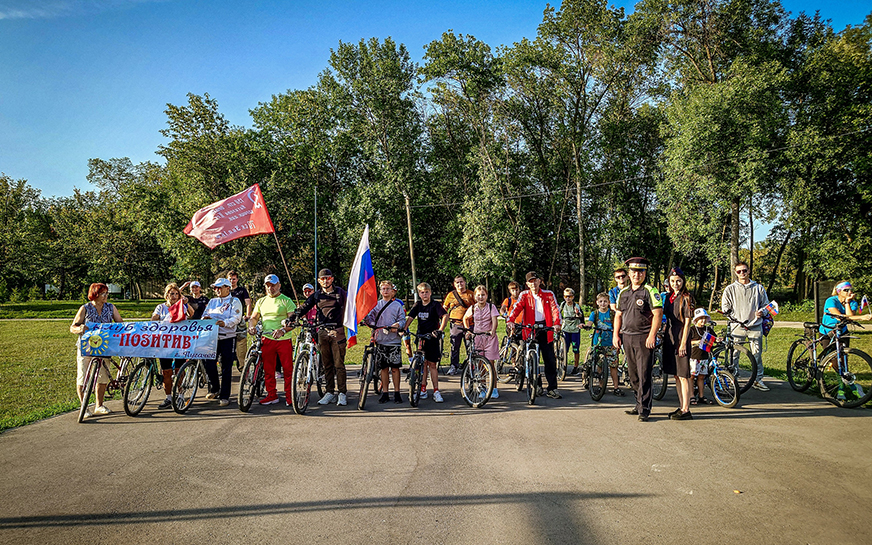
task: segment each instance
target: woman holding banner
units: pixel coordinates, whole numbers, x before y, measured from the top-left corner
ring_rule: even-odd
[[[194,313],[193,307],[188,303],[188,299],[182,296],[180,289],[176,283],[170,283],[165,287],[164,294],[166,302],[157,305],[151,318],[152,321],[160,321],[173,322],[191,318]],[[185,361],[181,359],[159,358],[160,364],[163,376],[163,384],[166,395],[165,400],[159,405],[158,409],[166,409],[172,407],[172,386],[173,370]]]
[[[108,302],[109,291],[107,285],[102,283],[92,283],[88,292],[88,302],[80,307],[70,327],[70,332],[78,336],[76,347],[77,369],[77,392],[80,402],[83,395],[83,388],[84,376],[93,358],[82,356],[80,347],[82,334],[87,330],[87,323],[101,323],[122,322],[119,312],[115,306]],[[93,414],[105,415],[111,412],[103,403],[105,394],[110,378],[106,369],[102,365],[99,371],[96,393],[96,404]],[[92,416],[87,411],[85,417]]]

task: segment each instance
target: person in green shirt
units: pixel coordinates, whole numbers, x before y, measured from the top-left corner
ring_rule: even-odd
[[[286,404],[291,405],[291,385],[293,365],[293,350],[292,335],[289,330],[282,325],[282,321],[289,317],[296,309],[296,305],[291,298],[281,293],[281,286],[278,276],[271,274],[264,278],[264,285],[267,295],[257,301],[249,321],[248,333],[254,334],[257,323],[263,320],[263,335],[262,356],[264,364],[264,381],[267,394],[259,403],[265,405],[278,403],[276,371],[278,356],[284,373],[284,388],[286,395]]]

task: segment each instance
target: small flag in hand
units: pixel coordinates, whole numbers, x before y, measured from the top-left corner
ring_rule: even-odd
[[[707,352],[711,352],[715,341],[715,336],[709,332],[705,332],[701,339],[699,344],[699,348]]]
[[[779,308],[777,302],[773,301],[772,300],[764,309],[768,311],[770,315],[774,316],[778,314],[779,312]]]
[[[865,309],[869,304],[868,299],[866,295],[864,295],[861,300],[861,307],[860,309],[861,311]]]

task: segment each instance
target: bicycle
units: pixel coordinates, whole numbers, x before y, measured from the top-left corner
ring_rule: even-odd
[[[496,373],[493,364],[483,356],[479,355],[475,343],[475,337],[489,334],[485,332],[477,333],[467,327],[458,328],[465,333],[471,334],[472,338],[465,338],[467,355],[467,360],[461,367],[460,373],[461,377],[460,384],[461,395],[468,406],[475,408],[481,408],[491,399],[496,382]]]
[[[843,334],[841,330],[843,326],[852,325],[863,328],[863,326],[842,316],[826,313],[824,314],[838,319],[839,323],[835,325],[827,336],[831,339],[830,346],[835,345],[834,350],[825,350],[818,368],[817,375],[821,396],[835,405],[844,408],[856,408],[865,405],[872,397],[872,357],[861,350],[848,347],[842,339],[859,338],[855,336]]]
[[[720,337],[722,341],[712,351],[712,357],[719,357],[723,352],[724,356],[718,360],[723,362],[724,367],[732,373],[739,388],[739,393],[743,394],[750,390],[757,379],[758,361],[747,347],[748,341],[737,341],[729,324],[736,324],[748,331],[747,323],[733,318],[731,313],[724,313],[717,311],[728,319],[728,324],[722,331]]]
[[[506,383],[516,380],[518,373],[518,359],[521,353],[520,334],[520,329],[515,335],[507,333],[504,338],[499,353],[499,357],[496,364],[496,371],[499,381]]]
[[[821,349],[820,354],[818,352],[818,346],[828,339],[828,335],[819,333],[819,324],[812,322],[803,322],[804,333],[796,336],[801,337],[792,343],[787,354],[786,372],[790,386],[796,391],[805,392],[817,377],[818,365],[821,356],[836,348],[831,342],[827,347]]]
[[[521,328],[529,329],[532,333],[530,340],[522,340],[522,348],[521,352],[524,356],[524,364],[523,375],[519,381],[519,391],[525,388],[528,404],[533,406],[538,392],[538,385],[540,378],[540,368],[539,359],[540,353],[536,333],[539,331],[554,331],[554,327],[544,326],[537,324],[531,325],[520,325]],[[526,387],[524,384],[526,380]]]
[[[264,380],[264,370],[262,354],[263,336],[263,326],[261,322],[255,326],[254,341],[249,347],[246,356],[240,380],[238,396],[238,405],[241,412],[249,412],[251,406],[256,396],[264,396],[265,387]]]
[[[295,363],[292,376],[292,396],[291,403],[295,412],[300,415],[304,415],[308,407],[311,388],[314,383],[320,398],[324,396],[326,381],[318,347],[317,339],[318,331],[321,327],[334,327],[336,324],[304,324],[297,340],[297,345]]]
[[[606,390],[609,374],[608,355],[605,346],[601,345],[602,335],[613,333],[611,329],[605,329],[594,326],[590,326],[596,332],[600,333],[596,343],[591,348],[582,366],[582,383],[586,385],[593,400],[597,401],[601,400]]]
[[[717,404],[726,408],[733,408],[738,404],[741,393],[734,375],[730,372],[728,368],[723,367],[713,351],[713,354],[708,364],[708,379],[707,383]]]
[[[156,358],[140,358],[129,378],[124,389],[124,407],[125,413],[129,416],[134,417],[138,415],[144,407],[148,400],[152,387],[160,389],[163,389],[164,376]]]
[[[382,386],[387,387],[387,385],[381,385],[381,380],[380,371],[377,365],[376,340],[378,331],[390,329],[391,328],[380,328],[364,323],[360,324],[371,328],[371,336],[369,345],[365,348],[360,373],[360,385],[358,403],[358,410],[364,410],[370,385],[372,385],[376,394],[380,393]]]
[[[555,334],[554,347],[556,359],[557,377],[557,381],[564,381],[567,373],[567,358],[568,356],[567,345],[562,332]]]
[[[203,361],[202,359],[187,359],[179,368],[176,372],[172,387],[172,406],[174,411],[179,414],[184,414],[192,404],[198,389],[208,385],[208,380]]]
[[[417,407],[419,403],[423,381],[427,372],[424,352],[423,349],[423,342],[430,339],[438,339],[438,334],[442,331],[436,331],[421,335],[408,331],[407,332],[416,339],[416,350],[409,362],[409,371],[406,379],[409,384],[409,401],[411,407]]]
[[[132,358],[126,357],[120,358],[120,363],[116,363],[114,359],[105,357],[94,356],[91,360],[82,385],[82,396],[78,418],[78,424],[83,421],[90,405],[90,398],[97,386],[100,368],[105,369],[110,378],[106,391],[105,396],[111,397],[118,391],[123,391],[127,383],[129,376],[129,370],[132,365]],[[111,378],[111,370],[107,362],[112,364],[117,371],[115,378]]]
[[[663,372],[663,334],[661,331],[657,336],[654,351],[652,370],[652,395],[653,399],[658,401],[662,400],[668,389],[668,374]]]

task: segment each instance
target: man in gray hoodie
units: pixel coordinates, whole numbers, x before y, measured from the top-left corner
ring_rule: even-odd
[[[757,362],[757,375],[752,388],[762,391],[770,390],[762,381],[763,375],[762,348],[762,318],[766,313],[765,308],[769,303],[768,295],[762,285],[750,279],[750,267],[743,261],[738,261],[735,266],[737,280],[725,288],[722,297],[721,309],[725,314],[731,313],[736,320],[746,322],[747,330],[736,324],[732,324],[732,332],[739,342],[747,342],[753,356]],[[739,357],[737,352],[734,357]]]

